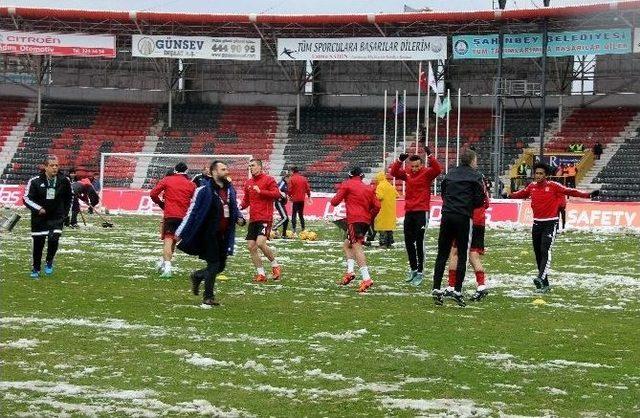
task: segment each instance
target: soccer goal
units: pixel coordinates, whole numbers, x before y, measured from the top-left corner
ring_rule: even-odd
[[[188,176],[193,177],[200,173],[215,160],[220,160],[226,163],[229,169],[229,174],[237,191],[241,191],[250,174],[248,166],[252,156],[247,154],[237,155],[193,154],[167,154],[145,153],[102,153],[100,164],[100,179],[101,189],[114,188],[150,189],[161,179],[173,170],[176,164],[180,162],[186,163],[188,167]]]

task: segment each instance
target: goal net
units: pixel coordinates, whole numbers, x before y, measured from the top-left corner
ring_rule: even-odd
[[[102,153],[100,165],[100,183],[102,188],[116,188],[149,189],[154,187],[156,183],[168,174],[180,162],[186,163],[188,167],[187,173],[191,179],[202,172],[204,168],[208,168],[211,162],[215,160],[220,160],[226,163],[235,188],[240,194],[249,175],[248,165],[253,156],[249,155],[185,154],[122,153]]]

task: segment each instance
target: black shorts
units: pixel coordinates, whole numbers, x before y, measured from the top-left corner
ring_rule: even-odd
[[[161,239],[170,238],[175,238],[175,233],[178,228],[182,222],[182,218],[163,218],[162,222],[161,235]]]
[[[366,236],[369,230],[369,224],[362,222],[357,222],[348,224],[347,231],[347,238],[351,244],[359,243],[364,244]]]
[[[474,252],[483,255],[485,252],[484,244],[485,238],[485,226],[481,225],[473,225],[472,230],[472,234],[470,246],[470,252]],[[455,240],[452,247],[457,248]]]
[[[252,222],[248,223],[246,240],[257,241],[258,236],[262,235],[269,239],[271,230],[272,222],[264,222],[258,221],[256,222]]]

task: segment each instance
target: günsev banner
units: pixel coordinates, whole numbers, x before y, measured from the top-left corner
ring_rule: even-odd
[[[244,38],[222,37],[217,38],[196,36],[174,36],[132,35],[132,56],[147,58],[171,58],[194,59],[225,60],[259,61],[261,57],[260,38]]]
[[[0,30],[0,53],[13,54],[64,56],[93,57],[114,58],[116,55],[116,38],[112,35],[96,35],[74,34],[46,33],[27,32]]]
[[[548,43],[547,52],[548,56],[553,57],[583,55],[626,54],[632,52],[632,37],[631,28],[620,28],[616,29],[587,30],[579,31],[550,32],[547,39]],[[468,35],[452,36],[453,59],[498,59],[498,34],[488,35]],[[525,33],[523,34],[505,34],[503,54],[504,58],[536,58],[542,56],[542,33]]]
[[[409,61],[447,59],[447,38],[443,36],[430,36],[428,37],[375,37],[353,38],[279,38],[277,43],[279,60],[310,60],[319,61],[326,60],[365,61],[369,60],[386,61],[404,60]]]

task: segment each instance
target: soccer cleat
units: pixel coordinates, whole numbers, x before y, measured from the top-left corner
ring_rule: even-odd
[[[198,276],[197,272],[192,272],[190,276],[191,282],[191,290],[194,295],[198,295],[201,282],[201,278]]]
[[[164,265],[164,261],[165,260],[161,259],[157,261],[155,267],[156,265],[156,271],[159,273],[161,273],[163,269]]]
[[[412,271],[412,270],[408,272],[407,273],[407,277],[405,280],[405,282],[410,283],[415,279],[417,273],[419,272],[415,271]]]
[[[171,269],[164,269],[160,275],[160,278],[170,278],[172,277],[172,273]]]
[[[276,266],[272,267],[272,278],[275,282],[276,281],[280,280],[281,276],[281,266]]]
[[[30,278],[34,279],[38,279],[40,275],[40,272],[35,270],[32,270],[30,274]]]
[[[536,289],[540,289],[543,285],[542,280],[539,278],[537,277],[533,279],[533,282],[536,288]]]
[[[267,281],[267,279],[265,275],[261,274],[256,274],[258,275],[254,276],[253,281],[255,283],[266,283]]]
[[[54,269],[52,264],[46,264],[44,270],[45,275],[47,275],[48,276],[53,274]]]
[[[439,289],[433,289],[431,293],[432,297],[436,306],[442,306],[444,302],[444,292]]]
[[[213,307],[214,306],[218,306],[221,304],[213,298],[206,298],[205,300],[204,298],[200,306],[205,309],[209,309]]]
[[[370,279],[366,279],[368,280],[362,280],[357,291],[360,293],[365,293],[372,285],[373,287],[373,281]]]
[[[416,272],[414,278],[410,283],[416,287],[421,285],[424,279],[424,277],[423,272]]]
[[[460,292],[452,291],[449,297],[451,297],[459,306],[464,307],[466,306],[462,293]]]
[[[484,289],[482,290],[476,290],[476,292],[470,297],[471,301],[479,301],[488,295],[488,290]]]
[[[545,286],[543,285],[542,287],[538,288],[533,292],[543,294],[545,293],[548,293],[550,290],[550,286]]]
[[[453,297],[454,293],[454,291],[450,289],[445,289],[442,293],[443,297]]]
[[[345,273],[341,281],[342,282],[339,282],[340,285],[345,286],[347,285],[356,278],[356,275],[353,273]]]

